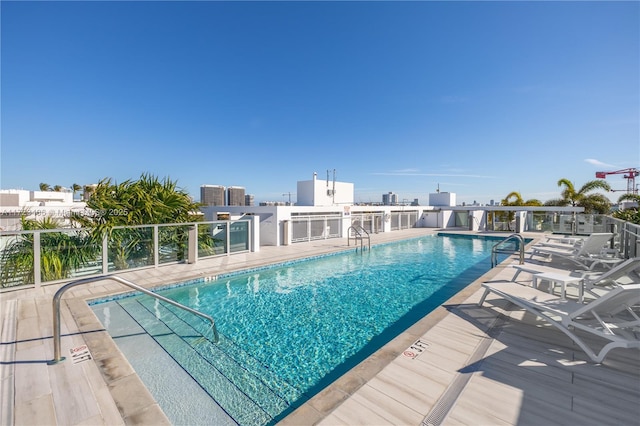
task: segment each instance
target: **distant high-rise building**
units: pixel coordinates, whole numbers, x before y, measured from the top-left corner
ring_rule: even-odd
[[[389,192],[388,194],[384,194],[382,195],[382,199],[383,205],[397,205],[398,203],[398,195],[393,193],[394,192]]]
[[[202,185],[200,188],[201,195],[200,197],[200,201],[203,205],[210,206],[225,206],[225,187],[218,185]]]
[[[254,206],[254,195],[250,194],[246,194],[248,195],[245,195],[245,205],[248,206]]]
[[[245,206],[245,187],[238,187],[232,186],[227,188],[227,206]]]

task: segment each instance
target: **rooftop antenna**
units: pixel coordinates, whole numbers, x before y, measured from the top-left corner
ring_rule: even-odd
[[[440,191],[439,186],[439,182],[437,185],[437,191],[435,192],[439,193]]]
[[[335,204],[335,193],[336,175],[336,171],[337,170],[333,169],[333,180],[332,197],[332,204]]]

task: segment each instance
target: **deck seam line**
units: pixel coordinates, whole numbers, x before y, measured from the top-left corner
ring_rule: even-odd
[[[488,349],[502,329],[508,319],[505,315],[499,314],[487,331],[486,335],[476,347],[469,357],[465,367],[459,370],[456,376],[445,391],[436,402],[421,423],[421,426],[437,426],[441,425],[459,397],[474,373],[478,371],[482,363],[481,359],[484,357]]]

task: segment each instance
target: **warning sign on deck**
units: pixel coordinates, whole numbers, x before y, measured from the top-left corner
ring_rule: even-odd
[[[428,343],[419,339],[419,340],[415,341],[412,345],[403,352],[403,356],[414,359],[425,351],[429,345]]]
[[[83,345],[70,349],[70,356],[74,364],[75,364],[92,359],[92,357],[87,345]]]

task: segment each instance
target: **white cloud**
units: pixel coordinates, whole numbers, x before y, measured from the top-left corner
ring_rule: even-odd
[[[407,172],[398,171],[394,172],[377,172],[371,173],[372,175],[383,176],[411,176],[434,177],[454,177],[477,178],[481,178],[485,179],[495,178],[495,176],[482,175],[464,174],[440,173],[429,173]]]
[[[404,174],[417,173],[419,172],[419,169],[411,168],[406,168],[408,169],[403,169],[392,171],[392,173]]]
[[[613,168],[617,167],[616,166],[606,163],[600,161],[595,159],[585,159],[584,161],[593,165],[601,167]]]

